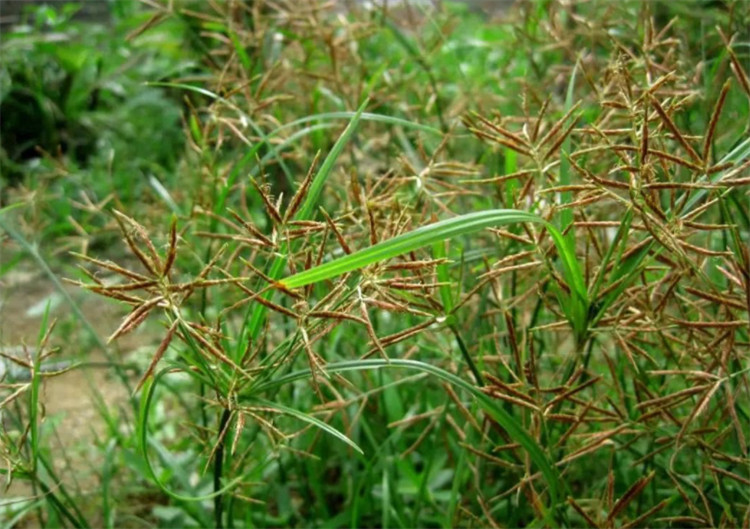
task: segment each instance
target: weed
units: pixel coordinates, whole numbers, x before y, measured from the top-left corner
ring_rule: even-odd
[[[174,19],[198,29],[203,76],[163,79],[152,86],[185,94],[185,153],[179,163],[184,185],[164,188],[165,207],[135,215],[127,203],[110,214],[133,258],[113,261],[83,253],[77,286],[125,305],[129,312],[109,338],[112,342],[159,315],[165,331],[140,373],[136,430],[124,445],[137,450],[138,472],[168,501],[171,520],[204,526],[324,524],[334,526],[738,526],[747,522],[747,363],[750,296],[747,201],[750,115],[743,2],[695,5],[704,22],[670,3],[520,2],[509,25],[492,25],[454,7],[424,14],[421,27],[405,30],[386,9],[334,16],[319,3],[159,3],[134,33],[143,37]],[[690,40],[701,35],[700,51]]]

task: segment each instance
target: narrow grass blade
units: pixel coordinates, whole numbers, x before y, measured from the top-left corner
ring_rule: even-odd
[[[580,301],[588,304],[588,298],[582,271],[576,257],[574,243],[568,240],[556,229],[547,223],[547,228],[559,253],[563,263],[564,273],[565,279]]]
[[[526,431],[525,427],[513,417],[499,404],[471,383],[462,379],[455,375],[435,366],[419,361],[403,359],[376,359],[372,360],[360,360],[327,364],[326,371],[331,374],[338,373],[380,369],[411,369],[431,374],[452,385],[463,389],[476,398],[483,409],[507,432],[511,439],[521,445],[544,478],[545,484],[549,487],[550,505],[554,510],[557,505],[561,494],[564,490],[564,485],[561,481],[558,473],[540,446]],[[297,380],[305,379],[311,376],[310,369],[290,373],[276,379],[257,386],[254,392],[261,392],[277,388]]]
[[[260,139],[262,144],[266,146],[269,152],[274,152],[273,146],[269,140],[269,137],[253,119],[230,101],[206,89],[192,85],[183,83],[161,82],[151,82],[146,85],[180,89],[195,92],[225,104],[234,111],[250,126]],[[290,186],[293,186],[293,176],[290,170],[280,155],[276,155],[275,158],[285,175]]]
[[[448,130],[443,113],[442,106],[440,99],[440,93],[437,82],[431,68],[420,51],[397,25],[384,17],[384,24],[390,31],[397,41],[411,57],[412,60],[424,71],[428,78],[435,100],[434,106],[437,117],[444,131]]]
[[[250,75],[252,68],[252,63],[248,54],[238,36],[235,32],[230,30],[229,35],[235,51],[244,69],[246,74]]]
[[[176,493],[171,490],[161,481],[152,465],[148,447],[156,442],[150,442],[148,431],[148,422],[152,403],[156,388],[164,376],[174,372],[174,367],[170,366],[158,372],[152,379],[148,379],[143,385],[137,422],[137,437],[140,451],[144,461],[149,476],[162,492],[174,499],[179,501],[190,502],[204,501],[226,493],[243,480],[245,476],[241,475],[229,482],[222,488],[209,494],[200,496],[188,496]]]
[[[310,185],[310,189],[306,197],[295,218],[297,220],[305,220],[310,219],[319,199],[320,194],[340,154],[351,138],[358,125],[364,110],[369,103],[369,98],[362,104],[354,115],[349,123],[336,142],[321,166],[318,172]]]
[[[334,127],[333,120],[344,119],[350,120],[356,116],[357,112],[347,111],[323,113],[304,117],[285,124],[269,132],[266,137],[270,139],[291,128],[311,122],[322,121],[322,123],[317,123],[296,131],[266,153],[261,160],[263,163],[279,155],[281,151],[298,140],[317,131],[328,129]],[[256,153],[265,144],[259,143],[243,155],[243,156],[234,166],[228,176],[226,184],[223,186],[213,212],[218,213],[222,211],[227,197],[237,178],[248,164],[256,159]],[[389,125],[412,129],[442,136],[442,131],[432,127],[404,119],[381,114],[362,112],[360,116],[360,120],[385,123]],[[251,174],[255,174],[254,170]]]
[[[18,202],[13,204],[0,208],[0,215],[4,214],[14,209],[20,208],[26,205],[26,203],[24,202]]]
[[[37,473],[37,464],[40,458],[39,449],[40,436],[39,429],[40,420],[39,417],[39,394],[41,382],[41,368],[42,348],[45,344],[45,336],[47,333],[49,320],[50,302],[47,301],[41,324],[36,349],[33,355],[33,369],[31,385],[29,408],[30,438],[31,458],[33,467],[32,472]]]
[[[570,162],[568,157],[571,151],[571,136],[569,133],[563,142],[561,152],[559,172],[559,185],[563,186],[567,186],[571,184],[571,177]],[[569,208],[565,208],[560,211],[560,229],[564,234],[569,227],[571,231],[566,234],[566,238],[573,243],[575,239],[575,235],[571,226],[573,220],[573,210]],[[565,105],[565,112],[568,113],[573,105],[573,99],[578,67],[578,63],[576,63],[571,75],[567,90]],[[572,202],[572,191],[564,191],[560,193],[561,204],[563,206]],[[577,118],[573,117],[574,122]]]
[[[339,138],[327,156],[311,184],[307,194],[295,217],[295,220],[306,220],[310,219],[323,188],[339,156],[351,138],[359,122],[362,113],[370,100],[366,100],[360,107]],[[268,309],[262,303],[254,303],[248,325],[249,336],[254,340],[258,337],[264,317]],[[286,264],[286,257],[282,255],[274,259],[267,275],[274,280],[280,278]],[[270,291],[264,294],[264,299],[270,299],[274,291]]]
[[[359,453],[363,454],[362,449],[355,443],[339,431],[326,423],[312,416],[298,410],[277,403],[262,399],[258,399],[254,401],[264,407],[278,411],[280,413],[291,416],[316,427],[338,439],[351,447]]]
[[[183,214],[180,208],[174,199],[158,178],[152,174],[148,174],[148,182],[157,194],[169,207],[176,215],[182,216]]]
[[[437,222],[384,241],[354,253],[288,277],[281,282],[287,288],[296,288],[333,278],[378,262],[386,260],[444,240],[475,232],[489,227],[513,223],[530,222],[546,224],[545,220],[534,214],[517,210],[500,209],[472,213]]]
[[[401,118],[380,114],[363,112],[360,116],[361,120],[366,121],[381,122],[386,124],[408,128],[437,135],[443,135],[442,131],[433,127]],[[306,123],[318,121],[327,121],[341,119],[346,119],[351,120],[356,114],[356,112],[350,111],[340,111],[338,112],[333,112],[316,114],[304,117],[285,124],[274,130],[270,135],[274,135],[284,130],[298,126]]]
[[[448,265],[445,261],[437,265],[437,272],[438,280],[441,284],[439,290],[445,314],[448,315],[452,312],[454,304],[451,286],[450,275],[448,269]],[[447,256],[444,241],[439,241],[433,244],[433,254],[436,259],[441,259]]]
[[[613,240],[609,246],[602,260],[594,280],[590,293],[590,297],[593,301],[597,298],[606,270],[607,269],[616,249],[620,249],[614,262],[615,269],[619,263],[619,259],[622,253],[625,248],[633,216],[633,209],[628,209],[619,227]]]

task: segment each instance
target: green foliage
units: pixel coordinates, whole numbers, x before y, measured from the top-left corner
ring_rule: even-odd
[[[3,43],[1,102],[9,116],[3,134],[3,174],[15,181],[0,212],[0,226],[17,255],[0,264],[0,276],[29,261],[54,280],[79,323],[94,335],[130,399],[120,416],[100,402],[106,430],[95,446],[104,464],[101,495],[85,496],[73,483],[75,461],[61,473],[50,441],[55,419],[43,413],[45,343],[56,339],[45,316],[35,354],[22,361],[29,382],[0,395],[12,419],[2,431],[3,476],[31,483],[41,495],[8,511],[12,520],[42,520],[53,526],[320,526],[384,527],[531,526],[746,526],[748,507],[748,321],[750,273],[748,198],[750,90],[745,2],[522,2],[496,20],[448,1],[441,11],[405,5],[340,13],[249,1],[237,2],[149,2],[149,9],[114,3],[112,26],[82,26],[54,10],[39,9],[36,29],[15,29]],[[107,342],[100,338],[75,296],[105,296],[125,309]],[[131,377],[110,352],[125,335],[146,345]],[[52,255],[70,243],[80,247],[78,269],[66,269],[77,294],[63,288],[55,272],[67,262]],[[148,321],[162,325],[154,337]]]
[[[84,226],[101,222],[96,216],[71,206],[71,198],[80,199],[82,192],[94,204],[112,200],[116,193],[118,200],[133,201],[149,190],[148,177],[171,178],[183,151],[180,94],[170,94],[164,89],[143,87],[146,81],[188,73],[196,67],[193,57],[177,45],[184,32],[180,24],[165,25],[152,35],[125,40],[144,16],[136,12],[125,18],[114,16],[107,24],[74,22],[71,18],[76,10],[69,5],[57,12],[46,6],[30,13],[31,23],[4,32],[1,48],[3,59],[0,69],[0,111],[4,117],[0,125],[2,186],[20,186],[58,197],[39,203],[45,221],[38,229],[38,236],[56,238],[74,233],[70,217]],[[12,191],[4,188],[4,195]]]

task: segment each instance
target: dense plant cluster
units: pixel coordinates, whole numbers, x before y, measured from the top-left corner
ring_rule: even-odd
[[[203,2],[153,2],[134,39],[158,33],[162,24],[183,24],[198,71],[157,78],[148,89],[181,94],[185,148],[173,167],[159,161],[172,185],[158,185],[150,209],[118,198],[118,209],[102,207],[96,218],[123,238],[129,258],[112,249],[81,254],[75,285],[118,302],[129,310],[109,342],[157,320],[164,328],[135,379],[119,373],[135,396],[132,428],[112,428],[111,466],[136,461],[137,476],[161,495],[156,517],[185,525],[468,526],[737,527],[750,522],[748,458],[748,339],[750,300],[748,185],[750,181],[750,89],[747,54],[748,6],[742,2],[695,3],[691,12],[672,2],[521,2],[498,23],[451,4],[436,12],[408,6],[344,11],[317,2]],[[50,493],[42,509],[65,526],[91,523],[73,496]],[[39,453],[36,410],[24,439],[34,450],[4,453],[19,475],[50,488],[37,464],[22,463],[24,455]],[[34,374],[26,386],[35,409],[41,376],[38,359],[26,365]]]

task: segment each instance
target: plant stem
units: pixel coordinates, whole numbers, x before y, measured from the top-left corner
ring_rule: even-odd
[[[465,344],[458,330],[455,326],[451,325],[450,328],[453,333],[463,357],[480,387],[485,385],[484,380],[476,365],[471,357]]]
[[[225,441],[224,431],[229,420],[231,413],[229,409],[224,409],[219,423],[218,434],[218,444],[215,456],[214,465],[214,471],[213,482],[214,492],[218,492],[221,488],[221,479],[223,471],[223,465]],[[215,521],[215,525],[217,529],[222,529],[223,525],[222,521],[223,515],[223,494],[217,494],[214,499]]]

